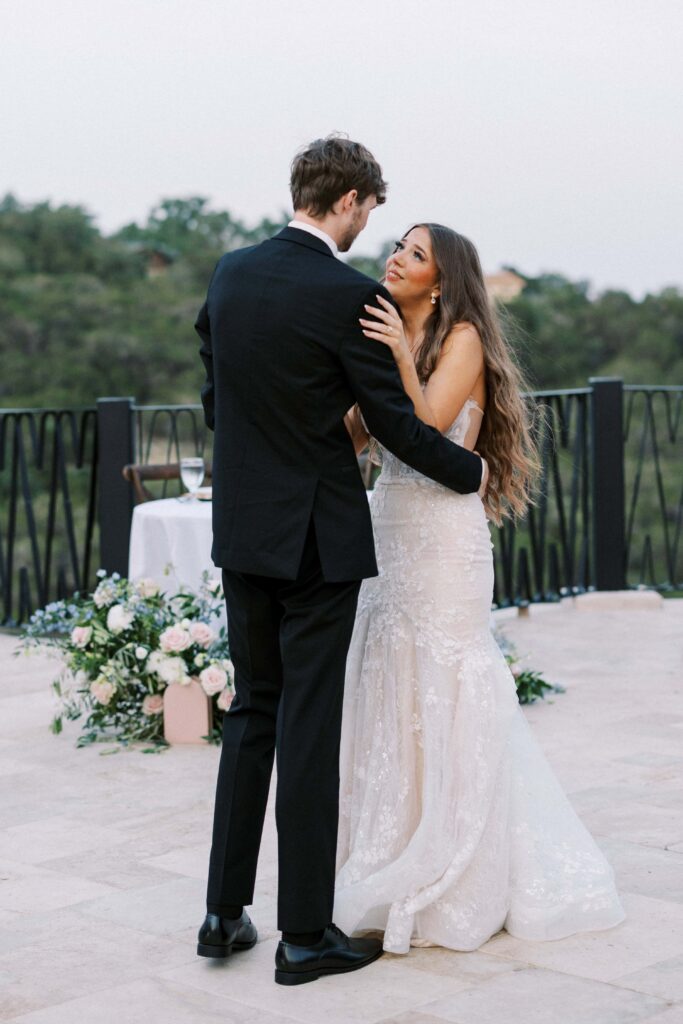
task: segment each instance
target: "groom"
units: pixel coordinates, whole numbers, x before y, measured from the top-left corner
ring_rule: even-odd
[[[478,456],[454,444],[416,418],[388,346],[364,338],[359,321],[378,293],[391,298],[382,286],[335,258],[350,248],[375,206],[385,202],[386,187],[379,164],[365,147],[340,136],[317,140],[296,156],[290,173],[294,220],[271,240],[221,257],[196,323],[206,378],[201,394],[207,426],[215,432],[213,472],[213,562],[222,568],[236,696],[224,718],[207,892],[207,915],[198,935],[198,954],[217,958],[254,946],[257,935],[244,906],[251,904],[273,760],[277,755],[278,924],[283,936],[276,953],[276,982],[293,985],[364,966],[382,955],[382,944],[375,939],[349,938],[332,924],[338,812],[338,760],[345,665],[361,580],[377,574],[368,501],[343,415],[358,401],[370,433],[407,464],[461,494],[484,490],[486,466]]]

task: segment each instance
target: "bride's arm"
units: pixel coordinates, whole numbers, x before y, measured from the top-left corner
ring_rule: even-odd
[[[475,385],[484,372],[485,367],[482,342],[478,331],[472,324],[460,324],[452,328],[443,345],[437,364],[424,389],[424,397],[435,418],[435,424],[441,432],[446,431],[460,413],[468,397],[473,393]]]
[[[483,346],[477,329],[472,324],[459,324],[452,329],[443,345],[436,367],[423,390],[419,381],[412,353],[408,347],[398,313],[386,302],[383,310],[367,307],[369,312],[381,319],[382,323],[392,328],[391,334],[373,328],[373,321],[361,320],[365,335],[383,342],[391,349],[398,367],[404,388],[414,405],[416,414],[420,419],[444,433],[454,421],[484,370]]]
[[[358,455],[367,447],[369,440],[369,436],[362,421],[359,411],[358,406],[354,405],[344,416],[344,423],[349,433],[354,446],[355,453]]]

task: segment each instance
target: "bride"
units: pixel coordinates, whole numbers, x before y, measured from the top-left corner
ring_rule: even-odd
[[[514,679],[489,627],[494,573],[488,521],[524,514],[539,464],[521,391],[525,387],[488,300],[478,255],[470,240],[439,224],[420,224],[407,231],[387,260],[385,284],[401,307],[401,316],[380,296],[361,323],[368,338],[391,346],[405,388],[420,418],[460,445],[479,451],[489,464],[489,481],[485,496],[457,494],[419,474],[368,438],[359,409],[352,409],[345,420],[358,452],[370,442],[383,465],[370,502],[380,576],[363,581],[346,671],[340,765],[341,787],[334,919],[344,932],[376,928],[384,932],[384,950],[405,954],[411,945],[436,945],[474,951],[502,927],[516,937],[532,940],[558,939],[579,931],[610,928],[626,918],[615,887],[613,870],[574,811],[536,741],[518,702]]]

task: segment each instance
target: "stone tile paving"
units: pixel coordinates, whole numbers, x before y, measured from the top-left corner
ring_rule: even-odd
[[[69,1024],[81,1020],[107,1024],[306,1024],[543,1024],[560,1018],[566,1024],[683,1024],[683,600],[646,606],[614,600],[579,602],[533,608],[527,617],[504,611],[495,616],[528,662],[568,690],[524,711],[576,809],[614,866],[628,918],[616,928],[546,943],[523,942],[501,931],[474,953],[418,948],[405,957],[387,955],[364,971],[288,990],[274,984],[276,861],[274,822],[269,813],[253,914],[262,938],[256,948],[225,962],[209,962],[195,956],[196,930],[201,923],[218,750],[206,747],[176,747],[158,756],[125,751],[104,756],[112,745],[75,749],[78,723],[69,723],[60,737],[50,735],[52,662],[44,658],[11,658],[16,639],[0,634],[0,1020],[28,1024]]]

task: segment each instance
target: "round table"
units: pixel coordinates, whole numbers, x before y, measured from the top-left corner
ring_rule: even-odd
[[[221,578],[221,570],[214,565],[211,558],[212,534],[212,506],[210,501],[169,498],[150,501],[137,505],[134,509],[131,531],[128,574],[130,579],[145,577],[153,579],[165,593],[171,594],[177,591],[181,585],[195,591],[199,588],[203,571],[207,570],[212,578]],[[220,621],[225,624],[224,610]],[[368,500],[373,492],[368,491]]]
[[[194,591],[199,588],[203,571],[208,571],[211,578],[220,578],[221,570],[213,565],[211,558],[212,532],[212,501],[167,498],[145,502],[134,507],[130,540],[129,563],[129,578],[147,577],[153,579],[168,595],[178,591],[181,585]]]

